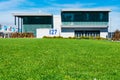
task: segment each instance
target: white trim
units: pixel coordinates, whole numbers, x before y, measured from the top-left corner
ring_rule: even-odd
[[[62,24],[62,28],[108,28],[108,26],[63,26]]]
[[[111,9],[63,9],[60,11],[106,11],[111,12]]]
[[[51,14],[47,14],[35,13],[13,13],[13,16],[54,16]]]

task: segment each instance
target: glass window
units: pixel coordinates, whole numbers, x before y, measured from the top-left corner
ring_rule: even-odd
[[[100,13],[100,21],[104,20],[103,19],[103,13]]]
[[[66,13],[62,15],[63,20],[66,21],[73,21],[74,19],[74,14],[70,13]]]
[[[89,21],[89,13],[86,13],[86,20]]]
[[[107,22],[109,20],[108,16],[108,12],[101,12],[95,11],[97,12],[93,11],[95,12],[91,11],[87,11],[89,12],[85,11],[87,12],[77,11],[71,12],[73,11],[69,12],[62,12],[62,16],[60,17],[62,17],[62,21],[65,22],[72,22],[70,21],[75,22]]]
[[[23,24],[52,24],[53,22],[52,16],[25,16],[27,17],[23,17]]]

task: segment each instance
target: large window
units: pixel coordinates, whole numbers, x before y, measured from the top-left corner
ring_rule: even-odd
[[[23,24],[52,24],[53,22],[52,16],[26,16],[28,17],[23,17]]]
[[[73,11],[69,12],[62,12],[61,17],[62,15],[62,22],[72,22],[70,21],[75,22],[108,22],[109,18],[108,17],[108,12],[85,12],[75,11],[71,12]]]

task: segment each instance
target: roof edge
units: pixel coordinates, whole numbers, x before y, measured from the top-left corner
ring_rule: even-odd
[[[12,13],[13,16],[53,16],[53,14],[40,13]]]
[[[109,9],[63,9],[60,11],[104,11],[111,12],[113,10]]]

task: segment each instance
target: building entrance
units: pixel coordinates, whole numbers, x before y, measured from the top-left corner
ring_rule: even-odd
[[[75,37],[84,37],[82,36],[87,37],[96,37],[100,36],[100,31],[75,31]]]

